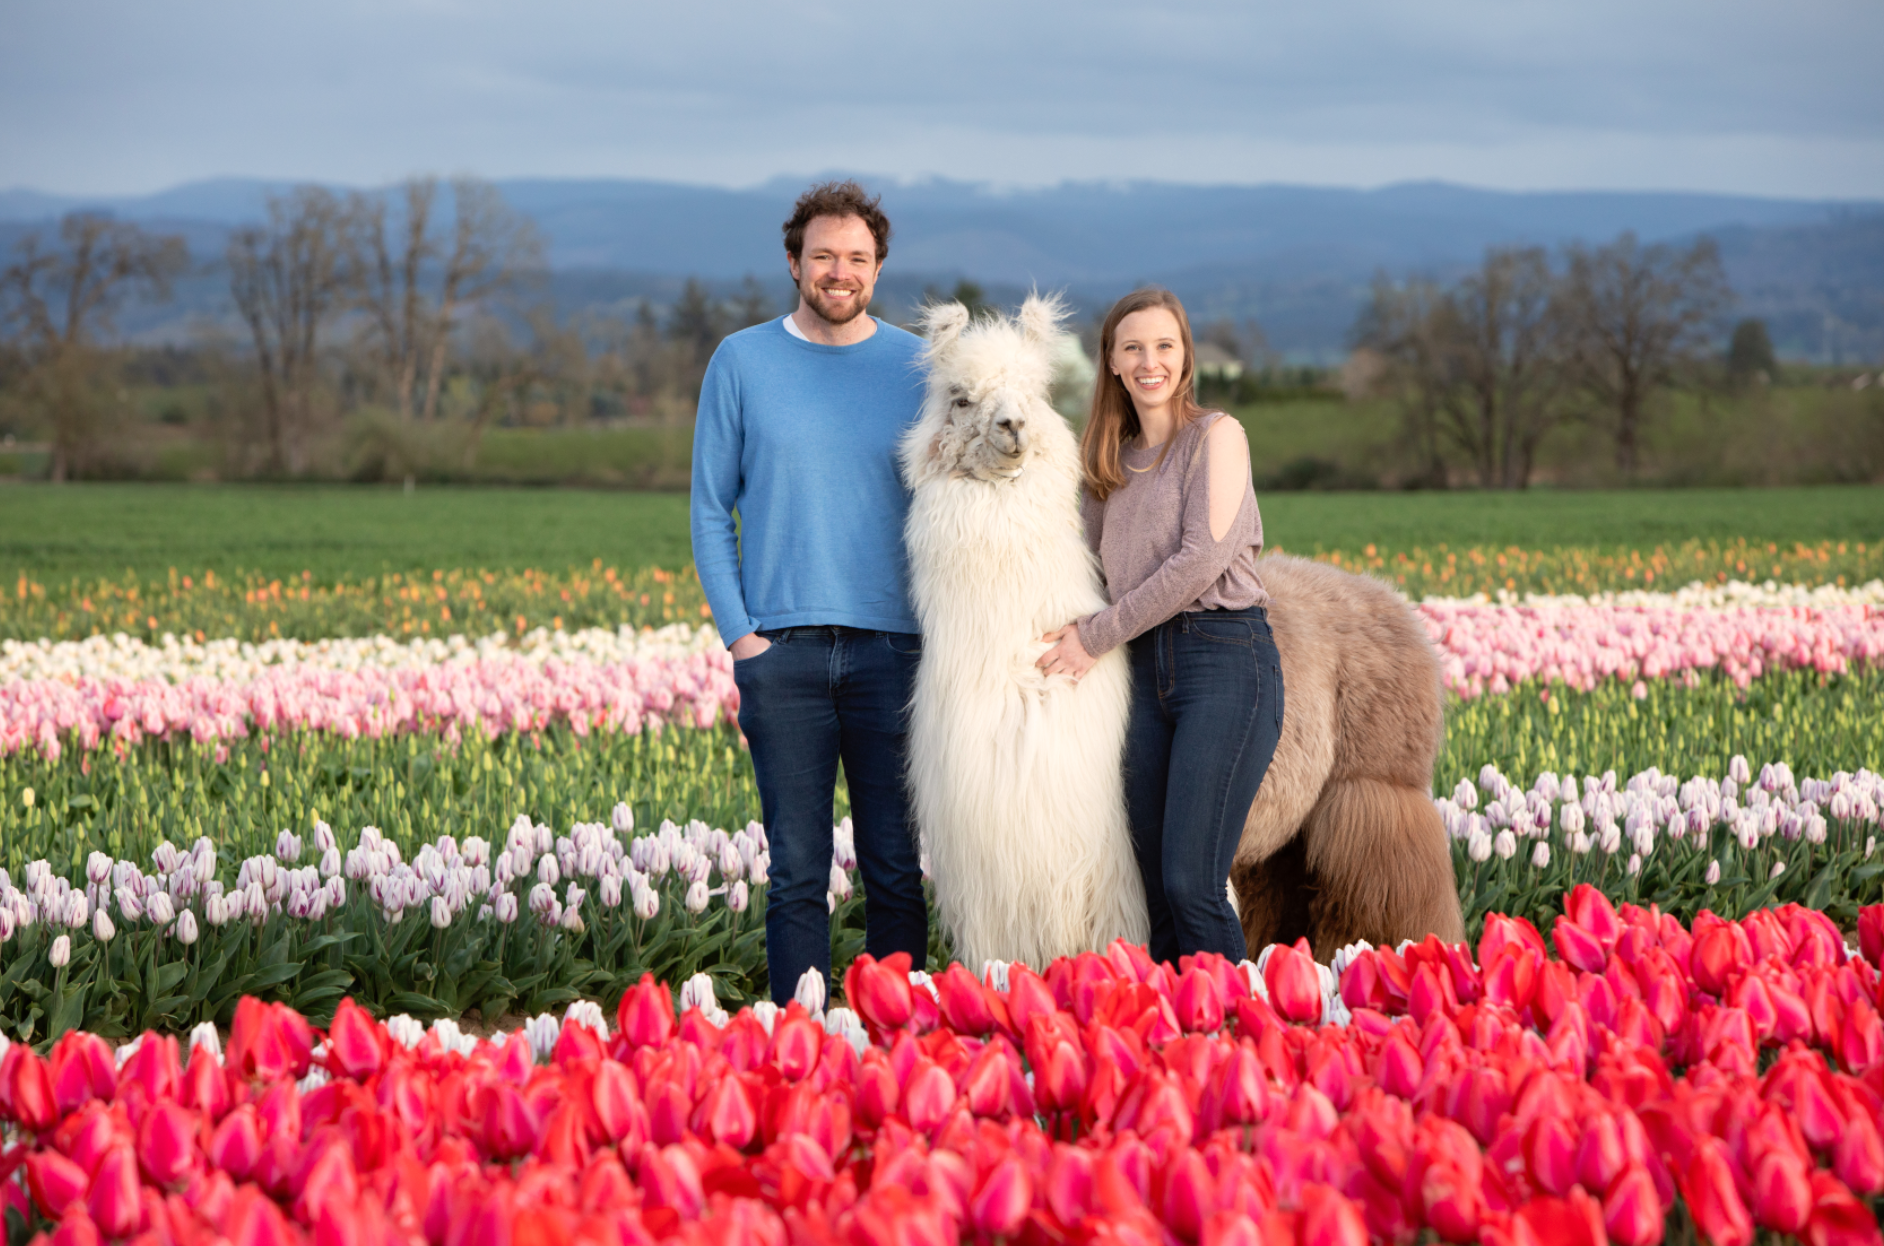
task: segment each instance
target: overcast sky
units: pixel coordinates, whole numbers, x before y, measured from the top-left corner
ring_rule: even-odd
[[[1156,5],[1095,0],[942,0],[938,2],[515,0],[0,0],[0,186],[86,194],[136,193],[221,174],[376,184],[417,172],[652,178],[737,186],[840,168],[902,178],[932,175],[1030,185],[1073,179],[1302,183],[1366,187],[1428,177],[1504,189],[1692,189],[1797,197],[1884,197],[1884,5],[1872,0],[1304,0]]]

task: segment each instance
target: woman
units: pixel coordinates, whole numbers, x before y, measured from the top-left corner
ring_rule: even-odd
[[[1082,443],[1086,537],[1100,557],[1112,606],[1045,636],[1052,646],[1038,661],[1044,671],[1080,677],[1104,652],[1129,640],[1133,693],[1125,756],[1127,812],[1150,911],[1150,953],[1161,962],[1208,950],[1238,961],[1248,954],[1226,885],[1245,819],[1278,744],[1284,710],[1280,661],[1265,614],[1268,598],[1256,569],[1263,535],[1245,436],[1237,420],[1199,408],[1193,398],[1194,353],[1188,320],[1179,299],[1162,289],[1141,289],[1118,301],[1106,318],[1101,335],[1101,369]]]

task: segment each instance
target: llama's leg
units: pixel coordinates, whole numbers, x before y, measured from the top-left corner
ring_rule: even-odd
[[[1306,848],[1299,833],[1266,859],[1258,862],[1239,862],[1232,868],[1231,879],[1249,956],[1252,960],[1270,943],[1289,943],[1310,933],[1311,882],[1306,865]]]
[[[1359,939],[1387,947],[1431,933],[1450,943],[1464,940],[1463,923],[1448,835],[1428,793],[1368,779],[1331,781],[1305,826],[1306,866],[1318,883],[1311,906],[1313,948],[1324,962],[1340,947]]]

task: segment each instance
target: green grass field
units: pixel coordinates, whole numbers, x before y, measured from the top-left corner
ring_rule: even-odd
[[[460,567],[561,570],[603,559],[608,565],[678,567],[691,561],[685,494],[420,486],[410,495],[397,486],[43,485],[0,486],[0,577],[28,576],[46,583],[119,576],[129,569],[146,578],[207,570],[286,576],[308,570],[321,582],[388,571]],[[1268,545],[1304,552],[1421,546],[1646,547],[1689,539],[1873,542],[1884,538],[1884,489],[1864,485],[1745,490],[1652,490],[1579,492],[1268,494],[1261,501]]]

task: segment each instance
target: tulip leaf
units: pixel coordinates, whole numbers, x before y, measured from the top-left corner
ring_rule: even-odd
[[[54,1040],[69,1030],[77,1028],[84,1019],[84,1006],[90,984],[68,985],[61,993],[55,1004],[48,1023],[47,1038]]]
[[[442,1006],[438,1000],[432,997],[408,991],[394,991],[388,999],[389,1011],[404,1012],[420,1018],[444,1016],[450,1011]]]
[[[292,980],[301,972],[302,961],[266,965],[250,975],[248,986],[249,992],[256,992]]]

